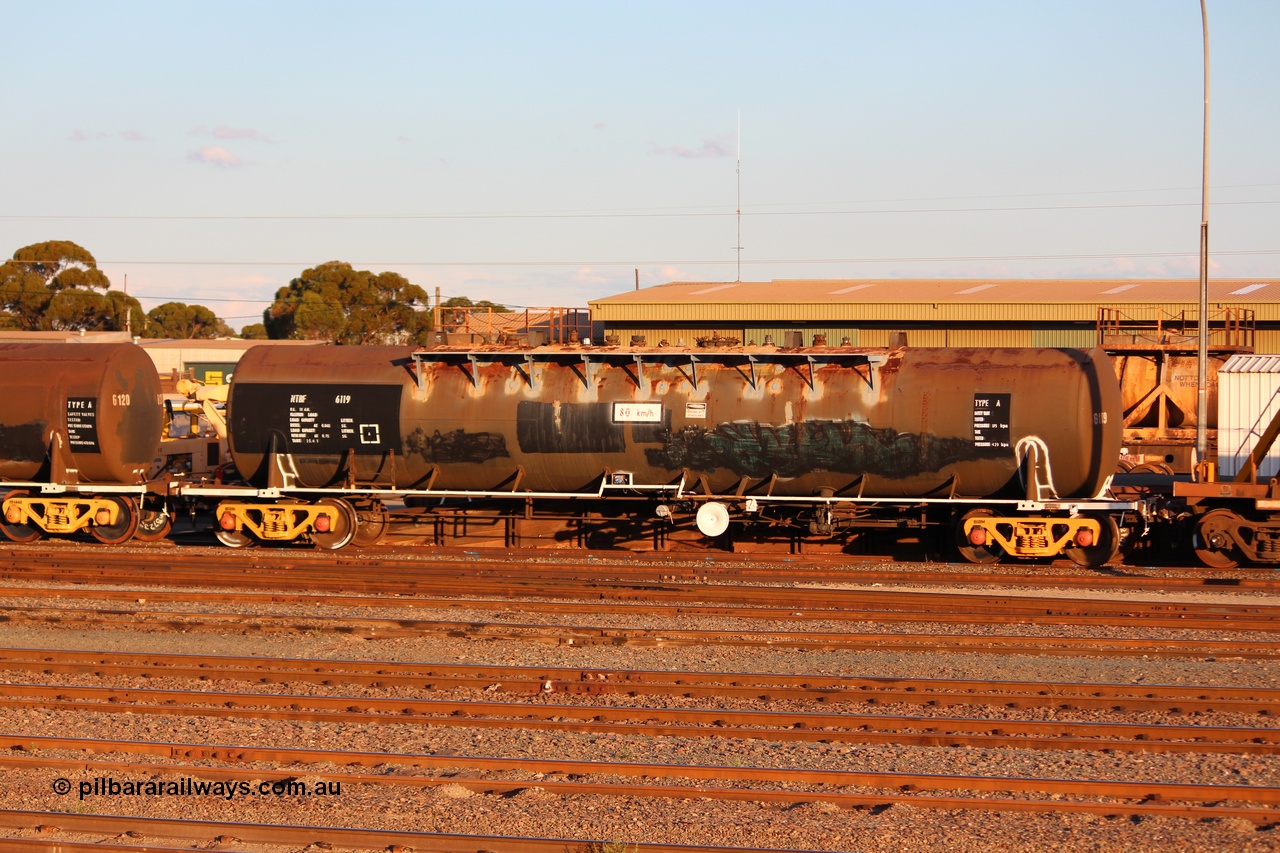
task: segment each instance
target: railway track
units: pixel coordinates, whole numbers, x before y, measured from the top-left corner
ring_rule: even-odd
[[[601,695],[605,694],[819,701],[826,703],[868,702],[941,706],[976,705],[1027,708],[1142,710],[1168,713],[1219,712],[1280,715],[1280,688],[1217,688],[1162,685],[1078,684],[950,679],[917,679],[763,673],[640,671],[487,665],[403,664],[385,662],[148,654],[144,655],[36,649],[0,649],[0,670],[140,678],[169,677],[205,681],[228,680],[267,684],[345,684],[422,690],[469,689],[541,695],[556,694]]]
[[[1276,819],[1274,808],[1280,804],[1280,787],[1118,781],[1114,780],[959,776],[789,768],[565,760],[561,759],[369,753],[335,750],[272,748],[250,746],[29,737],[24,740],[0,738],[1,744],[45,751],[76,751],[164,757],[178,763],[6,757],[0,766],[33,767],[53,772],[124,773],[141,777],[172,774],[240,781],[277,781],[304,777],[346,784],[435,787],[453,783],[481,793],[510,793],[533,785],[553,793],[570,795],[635,796],[670,799],[699,798],[776,802],[826,801],[849,808],[915,799],[917,791],[949,791],[952,796],[935,798],[952,807],[1002,808],[1016,802],[1020,811],[1071,811],[1078,804],[1091,813],[1101,806],[1110,813],[1143,814],[1143,802],[1180,803],[1181,814],[1198,818],[1232,816],[1264,822]],[[453,775],[409,775],[408,769],[442,772],[469,770],[520,776],[506,780],[459,778]],[[184,762],[209,760],[231,763],[268,763],[279,769],[198,766]],[[378,774],[325,768],[379,768]],[[595,777],[645,780],[640,782],[590,781]],[[767,783],[775,789],[741,786],[745,782]],[[681,780],[686,784],[653,784],[654,779]],[[1232,803],[1225,807],[1206,803]]]
[[[1005,653],[1115,657],[1203,657],[1221,655],[1244,659],[1271,659],[1280,657],[1280,641],[1226,641],[1169,639],[1112,639],[1087,636],[1036,637],[985,635],[882,633],[814,631],[707,630],[524,623],[346,616],[301,616],[290,613],[184,611],[118,607],[107,609],[53,605],[49,606],[0,606],[0,624],[30,623],[84,628],[281,633],[305,633],[322,629],[368,639],[432,635],[472,639],[581,645],[790,647],[804,649],[863,649]],[[201,597],[237,603],[276,603],[278,597],[240,595],[226,597],[217,595]],[[35,590],[36,597],[55,597],[72,591],[78,600],[96,598],[99,590]],[[189,596],[147,592],[146,599],[188,600]],[[107,591],[106,600],[138,596],[138,592]],[[362,604],[394,606],[405,602],[361,599]],[[328,598],[316,596],[316,603],[332,604]],[[482,607],[494,607],[494,602],[475,602]],[[507,609],[510,603],[503,601],[497,609]]]
[[[439,579],[420,578],[404,581],[331,575],[327,567],[317,574],[303,567],[287,577],[257,576],[242,583],[247,587],[320,590],[323,594],[291,599],[322,604],[393,604],[399,607],[510,609],[512,601],[520,601],[522,609],[543,612],[597,612],[604,601],[615,611],[634,614],[697,615],[783,620],[812,619],[870,622],[929,622],[955,624],[1057,624],[1273,632],[1280,627],[1280,605],[1244,600],[1238,603],[1064,597],[929,591],[661,582],[647,583],[571,579],[485,578],[450,575]],[[62,583],[102,582],[91,576],[62,573]],[[204,577],[198,586],[218,589],[219,579]],[[235,601],[242,593],[222,593],[223,600]],[[47,586],[23,594],[51,594]],[[168,581],[162,577],[151,577],[149,586]],[[362,595],[347,594],[353,588],[361,590]],[[225,578],[227,587],[241,585]],[[395,597],[378,601],[376,595]]]
[[[1130,724],[862,714],[804,710],[775,711],[645,707],[610,707],[598,705],[368,697],[129,688],[7,683],[0,708],[262,719],[365,725],[412,725],[475,728],[505,728],[563,732],[588,732],[663,737],[764,739],[783,742],[872,743],[994,749],[1151,751],[1280,755],[1280,728],[1165,724]],[[30,746],[26,738],[0,739],[10,749]]]
[[[375,830],[336,826],[268,825],[238,822],[150,818],[138,816],[85,815],[19,810],[0,810],[0,827],[27,831],[33,834],[72,832],[103,837],[97,841],[46,840],[38,837],[0,839],[0,850],[21,853],[46,850],[50,853],[100,853],[104,849],[142,853],[189,853],[191,846],[162,847],[133,840],[140,837],[223,845],[232,843],[282,845],[313,850],[340,848],[375,851],[440,851],[481,850],[496,853],[561,853],[576,849],[608,849],[609,840],[587,840]],[[688,844],[644,844],[645,853],[691,853]],[[703,853],[742,853],[744,847],[698,846]],[[755,853],[797,853],[793,850],[749,848]]]
[[[437,548],[375,548],[340,554],[318,553],[294,548],[233,551],[220,547],[138,547],[125,552],[64,542],[54,549],[11,545],[0,554],[0,578],[24,581],[59,580],[87,583],[259,586],[285,582],[302,574],[319,584],[344,584],[349,591],[378,592],[380,584],[396,584],[395,592],[417,583],[446,578],[491,578],[541,582],[569,577],[598,581],[794,584],[798,582],[988,587],[994,584],[1026,589],[1064,588],[1143,592],[1229,591],[1280,594],[1280,579],[1267,570],[1214,571],[1198,567],[1169,569],[1116,566],[1088,569],[1012,564],[985,566],[980,570],[956,564],[936,564],[925,571],[853,557],[730,554],[726,552],[646,553]]]
[[[385,558],[354,566],[272,553],[268,568],[149,568],[122,579],[108,565],[0,564],[8,584],[0,624],[44,636],[142,638],[161,648],[167,636],[225,637],[242,643],[374,639],[476,650],[479,661],[364,660],[383,646],[360,643],[357,657],[170,653],[151,650],[0,648],[0,716],[25,721],[19,730],[0,731],[0,768],[44,796],[0,814],[15,842],[79,843],[70,834],[93,830],[123,849],[157,850],[154,840],[341,845],[367,849],[602,850],[619,840],[619,830],[549,839],[484,834],[483,807],[463,834],[336,826],[300,802],[297,826],[239,802],[251,821],[187,819],[179,803],[143,808],[118,799],[61,800],[43,791],[55,776],[68,779],[276,781],[332,782],[372,816],[401,802],[443,803],[459,788],[480,804],[529,801],[544,810],[605,801],[624,811],[660,801],[675,809],[770,808],[779,818],[804,805],[829,827],[903,808],[965,814],[1079,816],[1271,827],[1280,824],[1280,787],[1268,773],[1174,782],[1161,775],[1087,769],[1044,774],[964,769],[927,773],[912,760],[863,762],[859,754],[1060,755],[1069,767],[1082,755],[1114,755],[1117,765],[1176,756],[1196,764],[1226,761],[1268,769],[1280,756],[1280,689],[1263,686],[884,676],[715,669],[686,663],[704,653],[748,662],[753,649],[911,655],[924,663],[943,655],[1091,658],[1141,667],[1143,660],[1273,663],[1280,649],[1279,618],[1264,581],[1231,590],[1237,597],[1103,597],[925,589],[848,588],[850,573],[831,568],[830,587],[783,585],[774,567],[743,566],[751,576],[676,575],[660,564],[648,574],[603,566],[582,579],[567,577],[563,566],[483,566],[465,559],[418,574]],[[679,665],[667,668],[501,663],[505,650],[595,648],[669,650]],[[378,731],[395,732],[396,747],[335,747],[338,732],[361,732],[361,744],[388,741]],[[578,747],[488,752],[483,745],[508,739]],[[833,757],[817,764],[770,757],[813,748]],[[640,849],[676,851],[685,832],[668,833]],[[938,585],[939,574],[922,570],[893,583]],[[990,633],[998,625],[1035,626],[1035,632]],[[112,814],[70,814],[77,802]],[[695,626],[704,620],[731,620],[732,629]],[[146,842],[104,835],[144,831]],[[66,737],[81,723],[101,734]],[[237,735],[250,730],[276,731],[279,738]],[[146,736],[185,730],[203,737]],[[871,849],[843,841],[830,849]],[[213,816],[237,816],[228,804]]]

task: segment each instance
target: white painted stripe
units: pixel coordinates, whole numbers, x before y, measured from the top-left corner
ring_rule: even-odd
[[[1260,290],[1269,286],[1269,283],[1258,283],[1246,286],[1231,292],[1232,295],[1245,295]]]
[[[837,290],[831,291],[828,295],[839,295],[856,291],[875,286],[872,284],[861,284]]]
[[[1116,294],[1138,287],[1140,284],[1126,284],[1101,292],[1103,294]]]
[[[730,283],[691,292],[689,295],[700,295],[726,289],[736,287],[738,283]]]
[[[971,294],[997,287],[1000,285],[996,284],[991,284],[989,283],[969,288],[964,290],[956,291],[956,295],[962,295]]]

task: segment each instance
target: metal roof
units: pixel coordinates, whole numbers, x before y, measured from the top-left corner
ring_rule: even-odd
[[[125,331],[113,332],[83,331],[34,331],[2,330],[0,334],[0,341],[22,343],[52,342],[57,343],[109,343],[128,342],[133,338]]]
[[[609,322],[715,321],[720,322],[872,320],[933,322],[944,321],[1096,321],[1098,307],[1155,306],[1174,313],[1198,305],[1198,279],[860,279],[802,280],[783,279],[764,282],[674,282],[594,300],[590,304],[594,319]],[[1280,279],[1222,279],[1209,281],[1209,301],[1216,306],[1253,307],[1260,321],[1280,320]]]
[[[783,296],[788,302],[835,303],[891,302],[895,303],[934,302],[1002,303],[1012,301],[1050,303],[1153,303],[1198,301],[1199,281],[1194,279],[1088,279],[851,279],[805,280],[780,279],[764,282],[673,282],[593,300],[591,306],[669,302],[692,303],[775,303]],[[1222,279],[1208,282],[1211,301],[1254,302],[1280,301],[1280,279]]]
[[[1228,359],[1218,368],[1218,373],[1237,374],[1269,374],[1280,373],[1280,356],[1268,354],[1235,354]]]
[[[313,346],[327,344],[327,341],[303,340],[218,338],[214,339],[183,338],[150,339],[143,338],[136,341],[141,346],[147,349],[191,349],[243,351],[251,347],[260,345],[277,346]]]

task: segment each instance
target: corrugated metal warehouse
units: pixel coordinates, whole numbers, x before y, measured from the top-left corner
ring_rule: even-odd
[[[1133,280],[870,279],[866,280],[777,280],[766,282],[674,282],[591,301],[592,317],[605,334],[627,345],[633,336],[644,336],[647,344],[694,345],[698,338],[730,338],[742,343],[764,344],[766,336],[779,346],[788,344],[787,333],[799,333],[807,346],[815,335],[825,335],[827,345],[888,346],[893,332],[905,332],[912,346],[1092,346],[1098,344],[1100,322],[1104,317],[1119,327],[1136,328],[1159,322],[1161,330],[1178,334],[1183,317],[1195,323],[1200,285],[1193,279]],[[1230,328],[1237,323],[1251,338],[1241,344],[1261,352],[1280,352],[1280,280],[1242,279],[1209,281],[1210,328],[1222,323],[1222,341],[1215,332],[1214,343],[1229,343]]]

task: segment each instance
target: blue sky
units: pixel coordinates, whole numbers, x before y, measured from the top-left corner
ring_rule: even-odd
[[[1203,98],[1200,8],[1197,0],[849,0],[845,2],[67,2],[39,4],[10,0],[0,5],[10,35],[0,59],[7,118],[0,128],[0,257],[32,242],[68,238],[91,250],[117,287],[123,284],[149,308],[168,299],[206,303],[237,328],[256,320],[274,292],[309,265],[337,259],[375,270],[394,269],[428,290],[518,305],[574,306],[642,284],[737,278],[737,126],[740,119],[743,279],[850,277],[1153,277],[1197,275]],[[1270,0],[1209,0],[1212,71],[1211,243],[1214,277],[1280,277],[1280,4]]]

